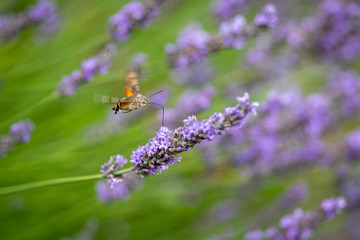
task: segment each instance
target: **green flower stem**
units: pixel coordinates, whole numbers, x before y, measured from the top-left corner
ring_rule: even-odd
[[[68,183],[72,183],[85,181],[98,179],[102,178],[102,174],[94,174],[96,175],[91,175],[75,177],[53,179],[42,181],[25,184],[6,187],[0,188],[0,195],[4,195],[23,191],[37,188],[55,185]],[[127,168],[122,170],[115,172],[116,175],[125,174],[123,173],[131,172],[133,168]]]

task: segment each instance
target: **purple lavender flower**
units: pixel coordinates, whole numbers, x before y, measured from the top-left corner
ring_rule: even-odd
[[[357,129],[346,136],[344,143],[345,153],[346,151],[346,157],[350,160],[360,160],[360,129]]]
[[[29,21],[27,21],[27,17],[24,13],[20,13],[16,15],[15,14],[11,14],[2,16],[0,16],[0,44],[3,42],[10,40],[14,38],[24,29],[30,25]]]
[[[321,3],[315,16],[311,20],[312,26],[308,34],[312,45],[310,51],[322,57],[326,60],[351,60],[359,54],[360,50],[360,45],[359,41],[356,41],[360,35],[360,5],[352,1],[325,0]]]
[[[34,125],[31,120],[27,120],[25,121],[19,122],[11,125],[10,130],[10,135],[14,136],[14,138],[15,142],[19,142],[28,143],[30,140],[30,136],[34,128]]]
[[[332,219],[346,207],[346,201],[343,197],[339,197],[337,198],[331,198],[324,200],[321,204],[321,208],[323,211],[327,219]]]
[[[20,32],[29,27],[34,26],[40,26],[40,32],[45,35],[49,35],[55,31],[58,27],[59,23],[57,8],[55,4],[49,1],[45,0],[40,0],[33,6],[29,7],[26,11],[16,14],[9,14],[0,16],[0,43],[10,40],[16,37]]]
[[[81,70],[74,70],[70,76],[64,76],[58,88],[58,93],[62,96],[70,96],[74,94],[77,88],[92,80],[95,74],[106,74],[111,64],[112,59],[116,51],[116,46],[113,44],[107,44],[104,49],[97,55],[86,60],[82,62],[81,66]]]
[[[190,24],[181,32],[176,44],[167,44],[166,49],[168,60],[171,66],[174,66],[179,69],[187,67],[194,63],[198,63],[203,61],[207,58],[208,52],[208,48],[207,44],[209,36],[206,32],[201,29],[199,25],[195,24]]]
[[[327,166],[334,160],[335,154],[331,147],[320,139],[326,130],[331,128],[328,102],[318,95],[312,95],[306,98],[296,91],[289,91],[282,93],[274,93],[269,94],[268,98],[262,105],[259,116],[245,124],[241,132],[232,131],[227,138],[230,141],[220,142],[218,148],[232,160],[237,164],[249,172],[252,176],[262,176],[271,173],[283,173],[290,169],[295,169],[299,167],[318,166]]]
[[[279,229],[272,227],[263,232],[260,230],[256,230],[247,234],[246,236],[252,236],[253,233],[254,238],[247,238],[250,239],[254,239],[285,240],[289,240],[308,239],[312,237],[316,229],[325,221],[332,218],[336,215],[340,213],[346,205],[346,201],[342,196],[337,198],[333,198],[327,199],[323,201],[319,210],[312,212],[305,212],[301,209],[297,209],[290,215],[284,216],[279,222]]]
[[[133,172],[129,172],[124,174],[119,177],[114,177],[109,179],[108,184],[104,181],[98,181],[96,184],[96,189],[99,200],[105,203],[115,201],[120,199],[129,198],[130,192],[138,188],[142,185],[142,181],[140,177]],[[121,155],[122,161],[123,159]],[[116,156],[119,157],[120,155]]]
[[[184,126],[178,128],[173,131],[170,131],[165,127],[160,128],[155,137],[149,140],[145,146],[139,146],[137,150],[133,151],[130,160],[134,165],[134,170],[138,175],[145,176],[154,175],[158,172],[161,172],[168,169],[168,167],[180,161],[181,157],[176,155],[182,152],[187,151],[195,145],[204,140],[212,140],[217,135],[222,135],[229,129],[233,127],[239,127],[250,112],[255,113],[255,110],[258,105],[257,103],[250,103],[248,94],[247,93],[242,97],[237,99],[239,104],[232,108],[226,108],[224,113],[215,113],[207,119],[202,121],[197,121],[195,116],[191,116],[184,120]],[[107,163],[103,168],[103,176],[107,178],[112,177],[112,172],[107,169],[111,169],[112,163]]]
[[[239,15],[237,16],[236,16],[232,19],[228,21],[224,22],[220,25],[219,33],[222,35],[223,39],[223,44],[225,47],[239,49],[243,48],[247,41],[247,39],[245,33],[246,20],[243,16]]]
[[[159,7],[154,3],[150,2],[147,5],[139,1],[132,1],[124,6],[123,9],[110,18],[109,23],[109,27],[112,37],[116,40],[121,42],[127,39],[130,33],[136,28],[143,27],[150,24],[155,17],[159,14]]]
[[[30,19],[36,22],[40,22],[41,24],[41,32],[46,35],[49,35],[53,33],[58,27],[59,23],[59,19],[57,10],[57,6],[52,2],[47,0],[39,0],[36,5],[32,6],[28,11],[28,15]]]
[[[6,153],[13,149],[16,144],[23,143],[27,143],[30,141],[30,137],[32,132],[34,128],[34,123],[30,120],[24,120],[26,121],[22,121],[15,123],[10,126],[10,130],[8,134],[9,135],[2,136],[0,139],[0,157],[2,157],[6,156]]]
[[[277,11],[276,7],[272,4],[266,4],[262,9],[255,17],[254,21],[257,26],[260,27],[272,28],[276,26],[277,22],[278,22]]]
[[[308,192],[308,188],[306,184],[304,183],[298,183],[293,185],[292,185],[281,198],[279,201],[281,208],[288,209],[293,207],[298,203],[302,201],[306,198],[307,198]]]
[[[96,187],[97,194],[100,201],[105,202],[109,202],[114,201],[120,199],[127,198],[129,195],[129,190],[125,182],[123,182],[116,184],[111,188],[110,189],[109,185],[104,181],[101,180],[97,182]]]
[[[213,5],[212,10],[217,16],[219,20],[224,21],[229,19],[236,15],[241,13],[245,11],[248,7],[249,1],[247,0],[217,0]]]

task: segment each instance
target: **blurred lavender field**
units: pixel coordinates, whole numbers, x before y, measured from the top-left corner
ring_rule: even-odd
[[[159,239],[256,240],[345,239],[360,240],[360,3],[356,0],[287,1],[237,0],[188,0],[98,1],[2,0],[0,4],[0,211],[0,239]],[[129,67],[138,73],[141,93],[147,96],[160,90],[165,90],[150,99],[154,103],[131,112],[114,114],[111,104],[96,104],[93,96],[107,95],[119,98],[124,96],[124,76]],[[12,186],[54,179],[94,176],[86,180],[10,192]],[[161,127],[162,111],[156,104],[165,106],[165,126]]]

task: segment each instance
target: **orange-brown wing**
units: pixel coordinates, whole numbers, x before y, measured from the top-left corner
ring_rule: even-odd
[[[119,102],[120,98],[112,97],[104,95],[95,94],[94,97],[94,102],[97,103],[108,103],[113,104]]]
[[[130,69],[127,70],[125,77],[125,95],[126,97],[130,97],[132,95],[141,93],[138,85],[138,74],[135,69],[130,68]]]

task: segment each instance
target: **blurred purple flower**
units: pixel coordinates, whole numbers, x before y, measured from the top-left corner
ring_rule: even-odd
[[[123,182],[116,184],[111,188],[108,185],[105,181],[101,180],[99,181],[98,181],[96,185],[96,189],[98,196],[99,200],[103,202],[109,202],[121,199],[126,198],[129,196],[129,190],[125,182]]]
[[[266,4],[261,10],[255,17],[254,21],[257,26],[260,27],[272,28],[275,27],[278,21],[277,12],[275,5],[271,4]]]
[[[77,88],[92,80],[95,74],[106,74],[111,64],[112,59],[116,52],[116,46],[113,44],[107,44],[103,50],[97,55],[86,60],[82,62],[81,66],[81,70],[74,70],[70,76],[64,76],[58,88],[58,93],[62,96],[70,96],[74,94]]]
[[[354,131],[347,135],[344,141],[344,145],[346,157],[350,160],[360,160],[360,129],[358,129]]]
[[[325,199],[321,204],[321,208],[323,211],[327,219],[332,219],[346,207],[346,201],[343,197],[339,197],[337,198],[333,198]]]
[[[25,11],[20,13],[14,14],[9,14],[0,16],[0,43],[10,40],[14,38],[22,31],[29,27],[34,26],[39,26],[41,34],[45,35],[49,35],[53,33],[58,27],[59,23],[59,19],[57,10],[57,6],[52,2],[47,0],[39,0],[35,5],[31,6]]]
[[[149,25],[153,20],[159,13],[159,8],[154,2],[148,1],[149,4],[138,1],[132,1],[124,6],[121,10],[111,17],[109,21],[109,26],[110,32],[113,38],[118,41],[122,42],[127,39],[130,33],[136,28],[143,27]]]
[[[218,0],[213,4],[212,11],[215,13],[219,20],[224,21],[234,17],[234,16],[243,12],[248,8],[249,0]]]
[[[244,240],[262,240],[264,236],[263,232],[260,230],[254,230],[252,231],[247,233],[244,238],[246,239]]]
[[[202,30],[199,25],[195,24],[190,24],[182,30],[176,44],[170,44],[166,45],[166,51],[168,59],[170,65],[180,69],[188,67],[194,63],[198,63],[203,61],[207,58],[208,52],[208,48],[207,44],[209,37],[208,33]]]
[[[239,15],[231,19],[231,20],[224,22],[220,25],[219,33],[222,35],[223,39],[223,45],[228,48],[232,48],[239,49],[243,48],[247,41],[247,39],[245,33],[246,20],[243,16]]]
[[[323,200],[320,209],[316,211],[306,213],[301,209],[297,209],[290,215],[284,216],[279,222],[279,228],[277,229],[273,227],[269,228],[265,231],[257,230],[248,233],[246,236],[252,236],[255,238],[245,238],[248,239],[256,239],[263,240],[261,239],[278,240],[296,240],[303,239],[303,240],[311,238],[313,235],[315,230],[325,221],[332,218],[336,215],[342,212],[346,205],[346,201],[342,196],[337,198],[332,198]]]
[[[298,203],[302,201],[307,198],[308,194],[308,189],[307,184],[303,183],[296,183],[298,184],[291,185],[279,200],[279,205],[284,209],[288,209],[293,207]]]
[[[310,39],[311,49],[316,55],[320,55],[326,60],[353,60],[360,52],[360,44],[358,40],[360,35],[360,5],[352,1],[324,0],[321,3],[315,16],[310,20],[312,26],[308,34]]]
[[[3,136],[0,136],[0,158],[6,156],[7,152],[11,151],[15,146],[16,144],[23,143],[27,143],[30,141],[30,137],[34,128],[34,123],[30,120],[24,120],[26,121],[21,121],[13,124],[10,126],[10,130],[8,134]]]
[[[36,22],[41,22],[41,32],[46,35],[50,35],[51,34],[58,28],[59,22],[58,12],[57,7],[53,2],[46,0],[39,0],[36,5],[32,6],[28,11],[28,15],[30,19]]]

